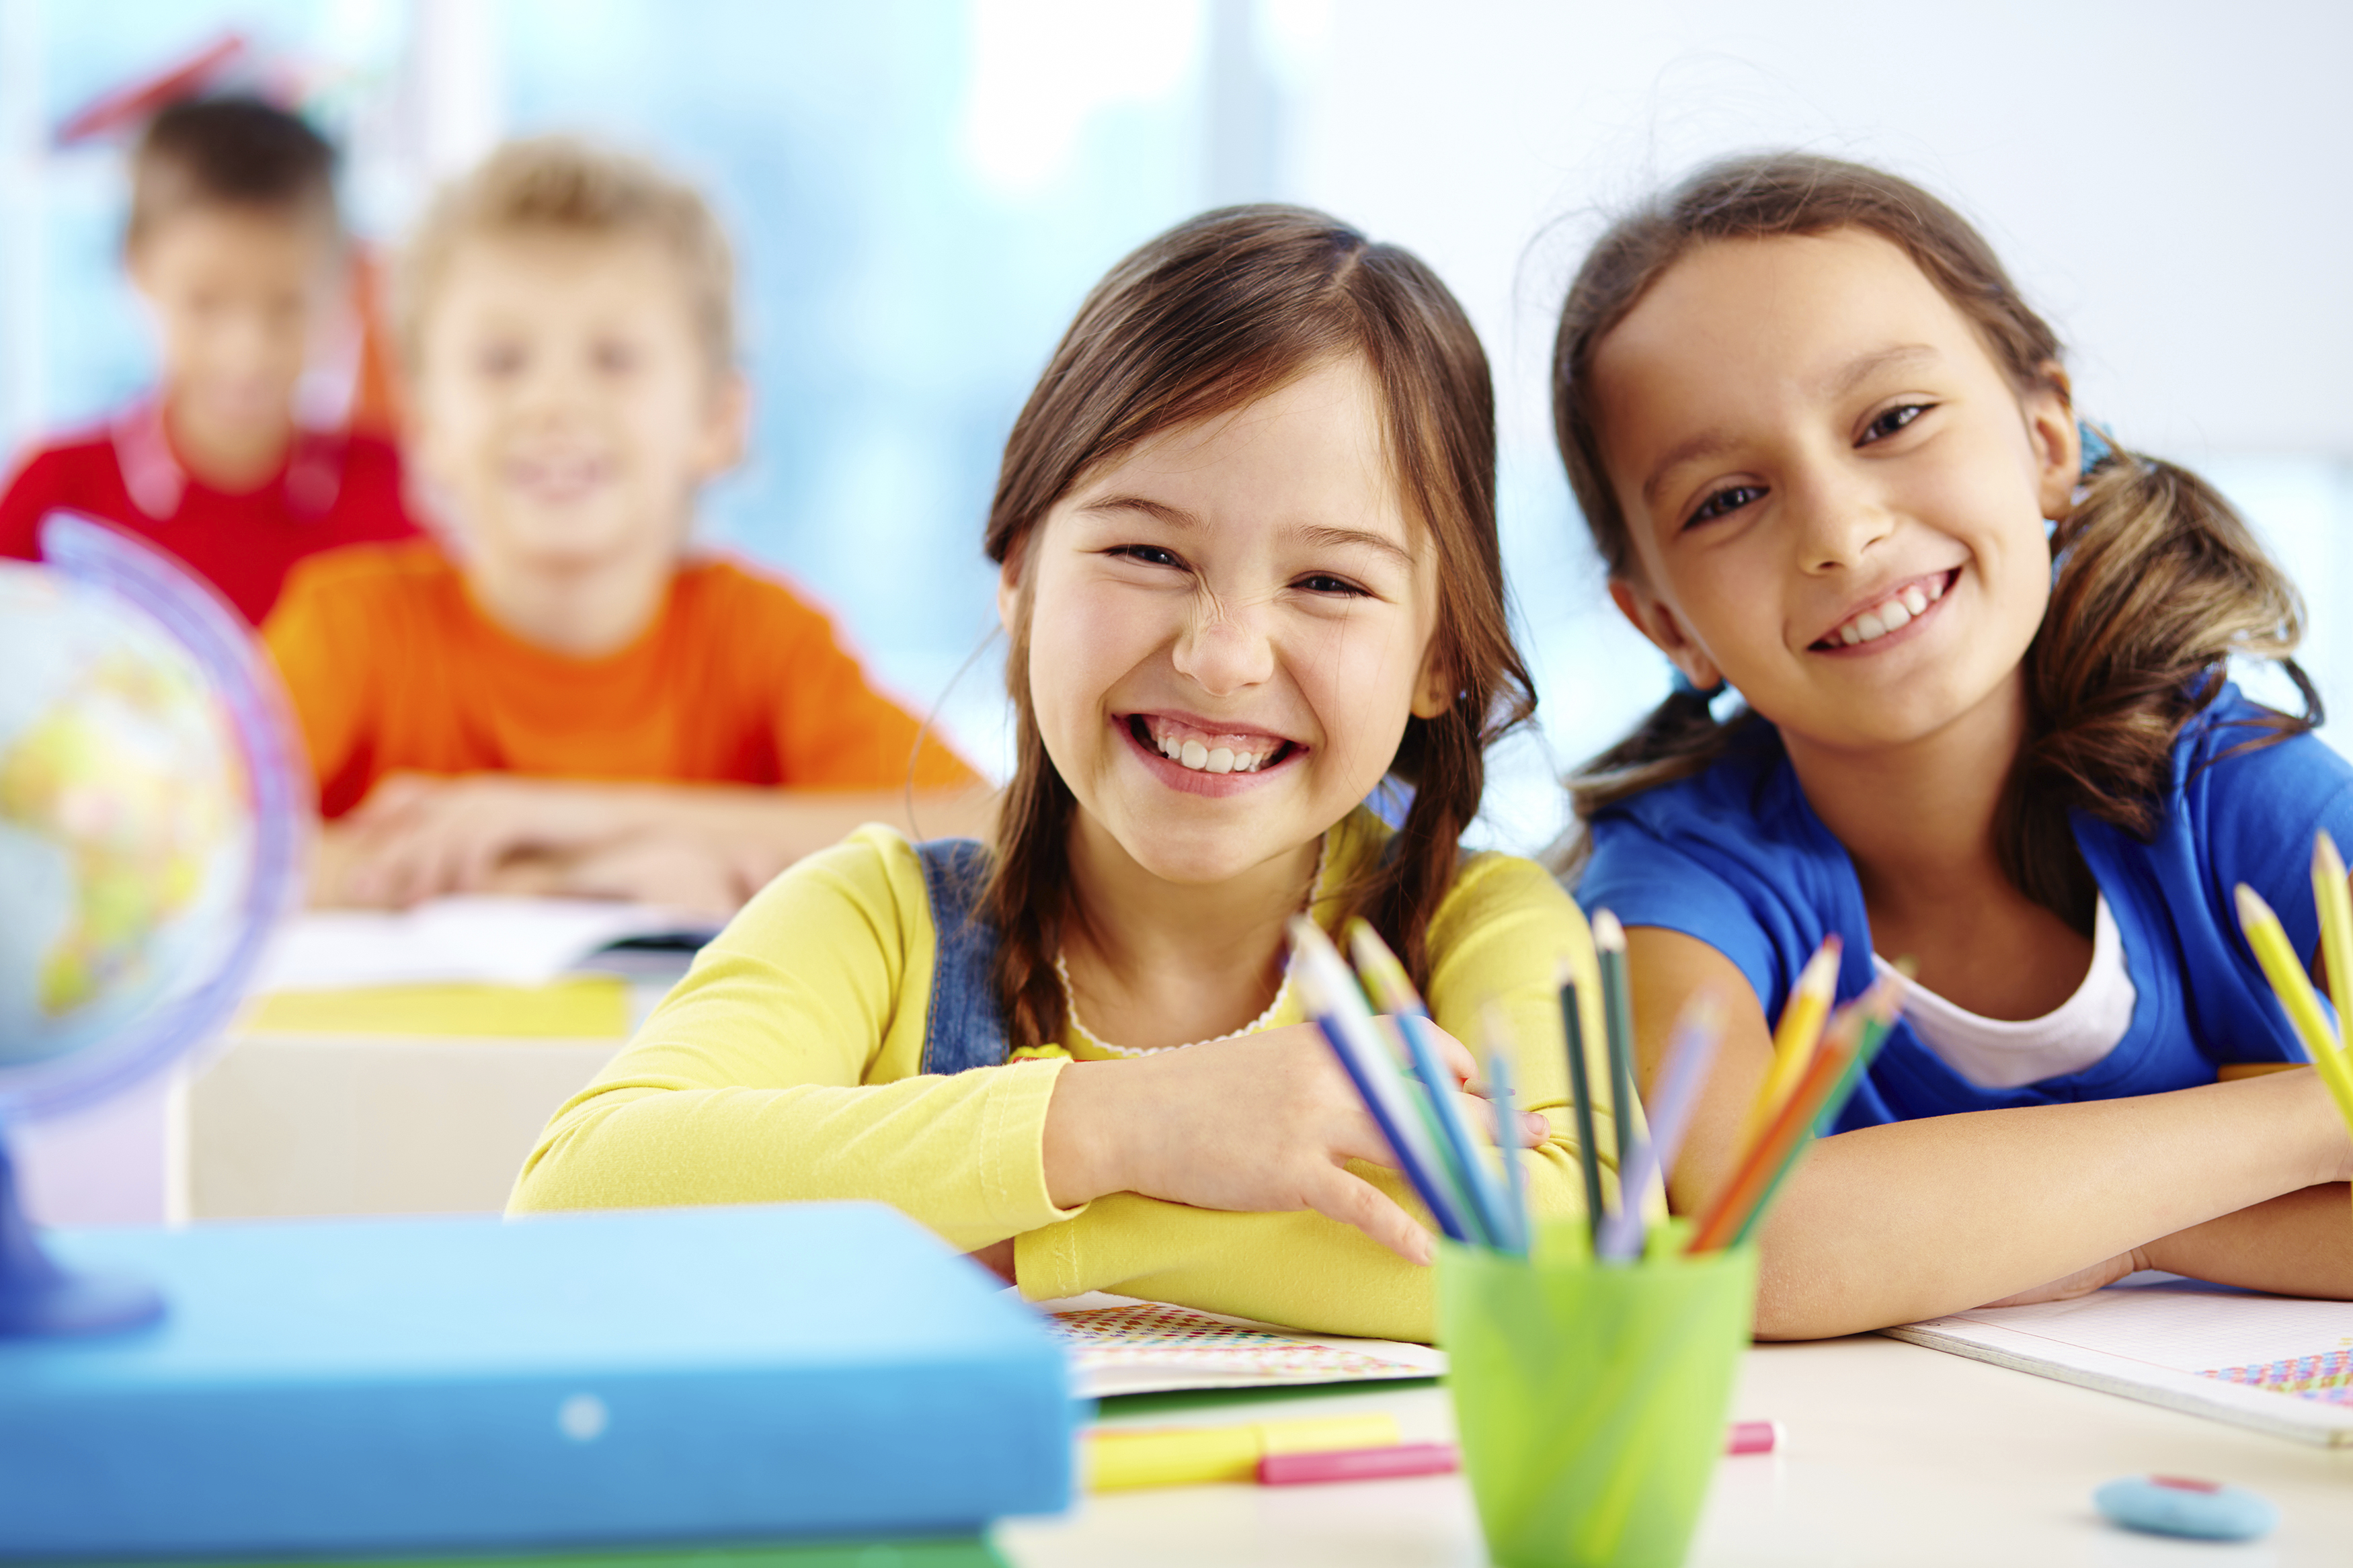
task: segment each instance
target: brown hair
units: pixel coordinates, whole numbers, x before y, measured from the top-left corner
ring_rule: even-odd
[[[227,97],[174,103],[157,113],[145,128],[131,158],[132,198],[124,247],[135,249],[164,219],[193,207],[227,207],[322,224],[330,232],[340,230],[333,185],[335,156],[332,147],[301,117],[251,97]]]
[[[2231,654],[2277,658],[2306,701],[2303,717],[2280,716],[2258,744],[2313,727],[2321,718],[2317,694],[2290,655],[2299,637],[2303,606],[2295,590],[2226,499],[2190,471],[2112,447],[2094,467],[2051,539],[2056,574],[2045,617],[2024,659],[2031,728],[2007,783],[1996,830],[2002,869],[2023,892],[2088,933],[2096,890],[2076,848],[2067,813],[2073,808],[2145,837],[2156,827],[2179,731],[2218,695]],[[1775,153],[1716,162],[1609,226],[1579,269],[1564,303],[1552,370],[1556,435],[1577,500],[1611,575],[1630,578],[1637,570],[1629,531],[1603,462],[1595,358],[1601,342],[1678,260],[1707,243],[1864,229],[1899,246],[1978,331],[1996,362],[2021,391],[2053,385],[2063,349],[2054,331],[2024,302],[1988,244],[1954,209],[1909,182],[1870,167],[1804,153]],[[1755,717],[1744,711],[1718,723],[1705,696],[1679,690],[1623,741],[1589,761],[1568,782],[1579,827],[1609,804],[1708,767]],[[1557,858],[1572,871],[1586,852],[1581,830]]]
[[[1119,262],[1088,297],[1025,405],[1008,439],[985,538],[990,560],[1018,563],[1033,530],[1083,476],[1155,434],[1252,403],[1334,358],[1361,355],[1384,394],[1387,448],[1407,508],[1424,526],[1438,555],[1435,653],[1458,697],[1438,718],[1409,720],[1391,770],[1416,785],[1411,806],[1386,857],[1344,895],[1349,911],[1368,918],[1422,984],[1428,983],[1427,918],[1455,876],[1460,837],[1479,807],[1486,745],[1533,713],[1535,696],[1508,628],[1495,521],[1493,399],[1486,359],[1461,307],[1427,266],[1399,247],[1376,244],[1317,211],[1255,205],[1211,212],[1175,227]],[[1016,1047],[1058,1040],[1064,1026],[1063,997],[1053,968],[1067,911],[1067,838],[1075,801],[1047,755],[1029,698],[1028,592],[1025,584],[1006,673],[1017,717],[1017,770],[1001,806],[997,862],[983,906],[1001,934],[993,975]]]
[[[392,300],[396,331],[402,356],[412,372],[417,367],[423,326],[455,253],[468,240],[522,234],[559,234],[595,238],[642,237],[655,241],[676,265],[701,348],[714,376],[734,363],[733,264],[724,229],[700,193],[648,162],[566,136],[550,135],[504,143],[468,174],[439,191],[402,251]]]

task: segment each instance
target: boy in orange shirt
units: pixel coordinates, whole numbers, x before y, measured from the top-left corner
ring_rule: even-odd
[[[131,159],[132,199],[122,258],[154,321],[161,365],[158,387],[100,427],[29,455],[0,500],[0,556],[37,558],[39,523],[60,507],[90,514],[159,545],[213,584],[252,623],[267,616],[295,561],[331,547],[416,535],[403,503],[398,461],[391,444],[362,433],[306,427],[295,420],[295,390],[322,338],[339,323],[339,300],[349,288],[349,259],[332,186],[333,150],[301,117],[250,98],[227,98],[175,103],[152,120]]]
[[[448,547],[420,542],[340,551],[301,566],[265,629],[309,744],[328,825],[314,894],[322,901],[399,905],[446,891],[494,889],[638,898],[723,913],[786,864],[875,818],[932,835],[983,830],[989,805],[975,773],[902,709],[872,690],[822,616],[780,584],[728,562],[688,553],[696,489],[741,454],[747,395],[733,362],[732,263],[718,222],[698,195],[645,164],[554,138],[510,144],[433,205],[405,258],[395,311],[410,379],[411,470],[448,527]]]

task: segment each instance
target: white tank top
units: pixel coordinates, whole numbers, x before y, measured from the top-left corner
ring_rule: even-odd
[[[1904,1015],[1921,1042],[1968,1081],[1983,1088],[2015,1088],[2084,1070],[2103,1059],[2121,1041],[2129,1027],[2137,998],[2115,922],[2104,896],[2097,902],[2092,963],[2078,990],[2054,1011],[2032,1020],[1990,1020],[1963,1009],[1912,981],[1902,981]],[[1887,961],[1874,952],[1874,966],[1882,976],[1895,973]]]

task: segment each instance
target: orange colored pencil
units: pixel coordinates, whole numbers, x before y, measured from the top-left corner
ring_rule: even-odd
[[[1798,1082],[1759,1135],[1747,1143],[1732,1177],[1704,1215],[1686,1250],[1694,1254],[1719,1249],[1735,1237],[1800,1140],[1805,1135],[1859,1050],[1869,996],[1843,1009],[1831,1023]]]

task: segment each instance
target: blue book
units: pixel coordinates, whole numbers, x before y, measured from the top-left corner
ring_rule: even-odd
[[[170,1300],[161,1324],[113,1337],[0,1342],[0,1557],[318,1556],[626,1547],[639,1543],[972,1533],[997,1516],[1059,1510],[1069,1501],[1073,1417],[1062,1354],[1039,1321],[932,1235],[881,1205],[838,1204],[493,1217],[247,1223],[52,1233],[51,1247],[68,1265],[149,1279]]]

